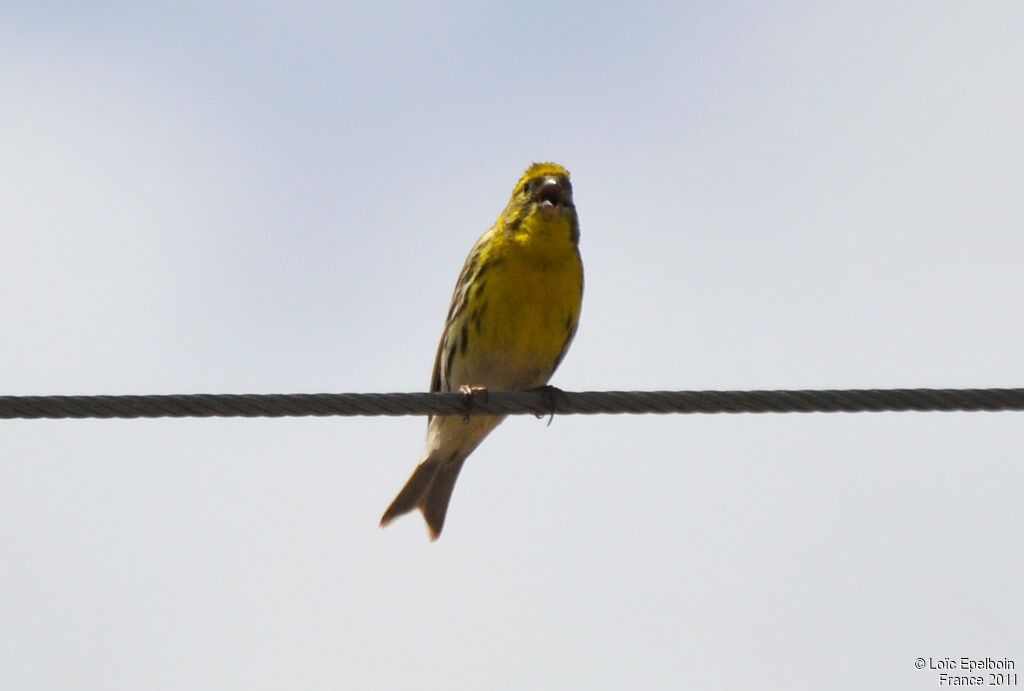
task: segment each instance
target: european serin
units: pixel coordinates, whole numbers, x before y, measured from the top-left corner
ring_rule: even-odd
[[[457,282],[433,368],[430,391],[460,391],[467,387],[497,390],[527,390],[545,385],[562,359],[576,331],[582,301],[583,271],[578,247],[579,227],[567,169],[552,163],[532,164],[517,184],[507,206],[491,229],[484,233],[470,253]],[[466,458],[505,417],[477,415],[466,418],[456,415],[429,417],[425,457],[380,520],[382,526],[417,507],[423,513],[432,540],[439,538],[456,479]]]

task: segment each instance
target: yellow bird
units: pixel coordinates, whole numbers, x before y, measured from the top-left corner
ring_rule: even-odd
[[[493,390],[527,390],[546,385],[565,354],[577,328],[583,293],[583,268],[578,248],[579,226],[568,171],[555,163],[532,164],[519,181],[507,206],[493,226],[478,241],[470,253],[457,282],[435,360],[430,390],[446,392],[483,388]],[[380,525],[385,526],[395,518],[418,508],[425,518],[432,541],[440,536],[456,479],[466,458],[505,417],[477,415],[467,417],[454,416],[430,416],[424,458],[382,517]]]

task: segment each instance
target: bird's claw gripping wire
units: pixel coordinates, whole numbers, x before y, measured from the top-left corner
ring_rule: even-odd
[[[469,421],[476,402],[486,403],[488,398],[488,392],[487,387],[464,385],[459,386],[459,391],[463,397],[463,401],[464,411],[460,414],[464,422]]]
[[[540,395],[545,410],[549,416],[547,427],[551,424],[555,414],[558,410],[560,401],[566,400],[567,396],[564,391],[556,387],[549,385],[545,385],[532,390]],[[542,418],[544,414],[535,414],[538,419]]]

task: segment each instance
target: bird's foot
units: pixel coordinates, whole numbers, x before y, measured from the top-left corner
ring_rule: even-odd
[[[540,395],[545,411],[550,416],[547,425],[550,426],[554,416],[558,409],[560,401],[564,401],[567,397],[564,391],[554,386],[549,385],[545,385],[532,390]],[[537,414],[536,418],[542,418],[544,414]]]
[[[477,403],[486,403],[488,395],[487,387],[464,385],[459,386],[459,391],[462,395],[464,400],[464,411],[461,416],[465,422],[468,422],[473,411],[474,407]]]

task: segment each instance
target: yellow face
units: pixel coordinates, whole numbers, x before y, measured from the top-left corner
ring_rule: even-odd
[[[579,232],[578,220],[572,196],[572,189],[567,169],[552,163],[539,163],[530,167],[519,181],[499,222],[508,233],[550,231],[565,227],[573,244],[578,244]]]

